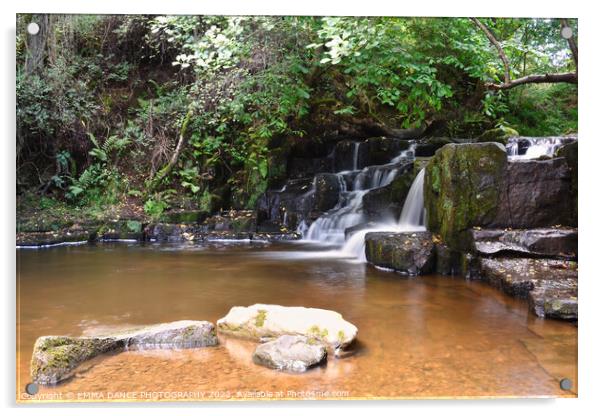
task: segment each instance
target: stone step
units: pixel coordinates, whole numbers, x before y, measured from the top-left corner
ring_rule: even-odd
[[[480,258],[478,273],[481,279],[510,295],[521,298],[528,298],[531,309],[537,316],[568,320],[577,320],[577,294],[578,278],[577,263],[569,260],[522,258]]]
[[[472,249],[477,255],[486,257],[507,256],[517,255],[523,257],[554,258],[573,260],[577,258],[578,232],[576,228],[564,227],[554,227],[552,228],[541,228],[514,230],[510,229],[484,229],[476,228],[472,230]]]

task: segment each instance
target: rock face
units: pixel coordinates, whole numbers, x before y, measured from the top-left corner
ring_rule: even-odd
[[[421,140],[416,144],[415,151],[415,157],[430,157],[434,155],[437,150],[447,144],[454,143],[451,139],[444,137],[433,137]]]
[[[478,143],[476,144],[449,144],[439,149],[427,165],[425,172],[424,196],[427,213],[428,229],[440,235],[452,250],[461,250],[467,247],[469,239],[468,230],[474,226],[493,223],[496,217],[507,161],[506,149],[499,143]]]
[[[365,250],[367,261],[372,264],[381,267],[392,269],[403,274],[414,276],[430,273],[433,269],[435,260],[435,251],[431,233],[427,232],[407,232],[401,233],[375,232],[366,234],[365,241]]]
[[[296,372],[303,372],[314,366],[319,364],[325,361],[327,356],[327,350],[324,345],[308,337],[296,335],[283,335],[274,340],[259,345],[256,349],[253,355],[253,361],[257,364],[270,368],[280,370]]]
[[[339,193],[344,189],[344,185],[341,182],[341,177],[330,173],[325,173],[316,175],[315,182],[314,208],[315,210],[324,212],[329,210],[335,206],[339,199]]]
[[[76,367],[85,361],[110,351],[117,351],[127,348],[193,348],[217,345],[218,341],[216,335],[214,325],[206,321],[179,321],[170,323],[161,324],[115,334],[97,337],[82,337],[46,336],[38,338],[34,346],[30,370],[33,381],[40,384],[54,384],[71,377]]]
[[[571,185],[572,215],[571,225],[577,226],[578,222],[577,213],[578,215],[578,142],[574,141],[559,148],[556,154],[559,157],[564,157],[567,162],[570,177]]]
[[[571,219],[573,215],[570,195],[570,175],[565,158],[555,158],[547,160],[519,160],[508,163],[504,177],[495,220],[490,224],[474,224],[518,228],[529,228],[553,226],[558,224],[567,225],[573,225]]]
[[[578,284],[577,271],[577,263],[570,261],[565,261],[550,259],[512,258],[501,258],[491,259],[481,258],[479,273],[481,278],[510,295],[521,298],[528,298],[531,309],[538,316],[569,320],[577,320],[577,288]]]
[[[355,340],[358,331],[354,325],[344,320],[340,314],[333,311],[315,308],[295,307],[288,307],[277,305],[257,304],[247,307],[236,306],[230,309],[227,315],[216,322],[219,333],[259,341],[266,338],[274,338],[284,335],[300,335],[315,339],[325,344],[334,350],[347,347]]]
[[[491,256],[510,255],[530,257],[540,257],[576,259],[578,247],[578,231],[574,228],[564,227],[560,228],[541,228],[521,230],[479,229],[472,230],[473,251],[477,254],[483,256]]]
[[[574,214],[570,199],[570,177],[567,162],[563,157],[545,160],[518,160],[508,163],[505,148],[497,143],[473,143],[469,144],[450,144],[440,148],[426,166],[424,194],[429,230],[440,235],[445,243],[454,251],[469,251],[471,242],[470,229],[476,226],[492,228],[538,228],[559,225],[571,225]]]
[[[363,212],[368,220],[376,220],[388,219],[397,220],[402,210],[407,195],[415,176],[412,168],[413,164],[406,164],[400,168],[399,176],[392,181],[389,185],[366,192],[362,199]]]

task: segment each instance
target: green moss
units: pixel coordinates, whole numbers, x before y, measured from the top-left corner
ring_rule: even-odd
[[[445,243],[453,250],[464,250],[468,242],[468,230],[474,226],[485,226],[493,222],[497,214],[498,202],[507,161],[505,149],[500,145],[492,143],[481,143],[477,144],[451,144],[441,148],[426,166],[424,194],[428,229],[440,235]]]
[[[265,310],[258,310],[258,313],[255,318],[255,326],[258,327],[263,327],[264,324],[267,316],[267,311]]]

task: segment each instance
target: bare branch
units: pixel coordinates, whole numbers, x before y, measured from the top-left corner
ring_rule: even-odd
[[[476,18],[470,18],[471,21],[481,29],[489,40],[492,45],[497,49],[499,56],[504,66],[504,83],[507,84],[511,82],[510,73],[510,67],[508,59],[503,49],[498,41],[490,30],[481,22]]]
[[[576,84],[578,83],[577,74],[575,73],[563,73],[559,74],[551,74],[531,75],[513,80],[507,83],[499,84],[489,83],[485,84],[485,87],[496,90],[503,90],[530,83],[558,83],[562,82]]]

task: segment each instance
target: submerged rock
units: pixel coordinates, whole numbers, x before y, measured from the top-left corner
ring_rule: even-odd
[[[379,232],[365,234],[365,250],[367,261],[376,266],[392,269],[403,274],[412,275],[421,275],[431,273],[435,264],[435,255],[434,244],[432,240],[432,234],[428,232],[405,232],[401,233]]]
[[[259,345],[256,349],[253,355],[253,361],[257,364],[273,369],[297,372],[303,372],[312,367],[321,363],[326,360],[327,354],[327,350],[325,346],[311,338],[298,335],[283,335],[274,340]]]
[[[515,258],[502,258],[490,259],[482,258],[480,262],[480,268],[479,273],[481,278],[510,295],[521,298],[528,298],[530,306],[534,313],[541,317],[548,317],[560,319],[573,320],[577,319],[577,288],[578,284],[577,269],[577,262],[549,259]]]
[[[231,308],[226,316],[217,321],[217,328],[219,332],[228,335],[259,341],[266,338],[274,338],[284,335],[300,335],[315,339],[328,345],[333,350],[347,347],[356,339],[358,330],[354,325],[344,320],[340,314],[330,310],[300,307],[289,307],[277,305],[256,304],[248,307],[236,306]]]
[[[555,228],[541,228],[521,230],[485,229],[472,229],[473,251],[481,256],[496,256],[509,254],[533,257],[551,257],[573,259],[577,258],[578,233],[576,228],[559,227]]]
[[[122,350],[128,348],[154,349],[169,348],[192,348],[218,345],[214,324],[206,321],[188,321],[184,320],[140,328],[104,336],[90,337],[46,336],[38,338],[34,346],[30,370],[33,381],[40,384],[54,384],[71,377],[76,367],[85,361],[107,352]]]

